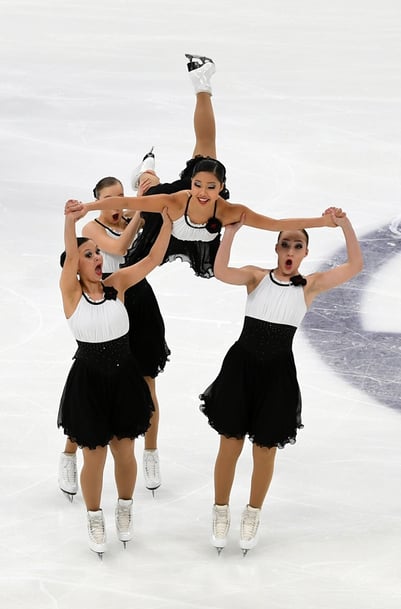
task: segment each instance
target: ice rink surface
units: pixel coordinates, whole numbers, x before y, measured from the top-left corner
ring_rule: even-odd
[[[103,0],[0,0],[1,253],[3,269],[0,303],[1,342],[0,453],[0,606],[12,609],[107,609],[119,607],[151,609],[398,609],[401,605],[401,412],[400,403],[401,323],[400,238],[388,228],[401,213],[401,69],[401,6],[398,0],[264,0],[204,2]],[[316,303],[296,336],[294,348],[303,396],[303,428],[296,444],[279,452],[272,486],[264,507],[259,545],[243,559],[238,546],[239,516],[249,496],[250,449],[248,444],[240,460],[232,497],[232,525],[229,544],[219,558],[209,542],[212,499],[212,469],[219,439],[198,410],[198,395],[217,374],[224,353],[241,331],[245,297],[242,288],[195,278],[185,263],[175,262],[159,268],[149,277],[163,311],[172,358],[157,384],[161,409],[160,450],[163,483],[155,498],[145,489],[141,470],[143,439],[136,441],[139,475],[135,494],[134,539],[124,551],[114,532],[115,491],[110,459],[105,474],[103,507],[108,525],[109,549],[102,562],[88,549],[84,505],[80,492],[70,505],[57,488],[57,464],[65,439],[56,426],[58,403],[75,345],[63,317],[58,286],[64,203],[68,197],[91,201],[93,185],[104,175],[117,175],[130,193],[130,172],[150,146],[155,146],[158,171],[164,181],[174,180],[192,153],[194,95],[186,71],[185,52],[206,54],[214,59],[218,70],[213,80],[219,158],[227,165],[231,198],[273,217],[315,216],[332,203],[343,207],[352,219],[364,249],[366,266],[360,277]],[[234,246],[233,263],[273,266],[275,234],[243,228]],[[341,260],[343,243],[340,230],[312,229],[309,255],[301,269],[306,273]]]

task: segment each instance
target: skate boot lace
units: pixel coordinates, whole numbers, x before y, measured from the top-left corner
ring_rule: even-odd
[[[63,468],[63,476],[65,481],[72,485],[76,484],[77,477],[77,473],[74,461],[71,459],[66,459]]]
[[[128,532],[130,528],[131,520],[131,512],[130,507],[120,506],[119,504],[117,512],[117,522],[119,530],[123,532]]]
[[[146,455],[145,462],[145,468],[146,476],[151,479],[154,480],[158,478],[159,474],[158,460],[156,456],[152,453],[150,453]]]
[[[241,539],[246,541],[250,541],[255,537],[258,530],[259,522],[259,512],[246,510],[242,518],[241,523]]]
[[[104,523],[102,515],[97,515],[95,516],[91,516],[89,520],[89,528],[91,537],[94,542],[101,545],[104,541],[104,533],[105,535]]]
[[[229,516],[228,507],[220,508],[216,507],[214,508],[213,529],[213,533],[216,538],[226,538],[229,528],[230,520]]]

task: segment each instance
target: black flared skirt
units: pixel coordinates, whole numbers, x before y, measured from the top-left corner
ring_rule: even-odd
[[[113,437],[133,439],[145,433],[149,427],[154,407],[148,387],[131,352],[127,334],[123,337],[102,343],[83,343],[78,341],[78,349],[74,357],[74,361],[67,378],[60,403],[57,424],[64,429],[65,434],[80,446],[93,449],[99,446],[106,446]]]
[[[295,442],[298,429],[303,427],[301,417],[301,398],[292,350],[292,341],[296,328],[291,326],[269,323],[246,316],[243,330],[239,339],[229,350],[225,357],[219,374],[215,380],[200,396],[203,403],[199,406],[208,419],[210,424],[219,434],[239,439],[248,436],[252,442],[260,446],[281,448],[287,444]]]

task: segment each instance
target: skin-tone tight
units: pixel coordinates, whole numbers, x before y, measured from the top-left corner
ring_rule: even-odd
[[[80,478],[83,497],[88,510],[95,511],[99,510],[102,490],[103,473],[106,460],[108,447],[99,447],[95,449],[83,448],[83,454],[84,460]],[[126,438],[119,440],[115,437],[110,441],[109,446],[114,458],[114,467],[116,484],[119,499],[131,499],[135,486],[137,471],[137,466],[134,454],[134,441],[130,439]]]
[[[215,493],[215,504],[220,505],[224,505],[229,504],[231,490],[235,474],[236,465],[244,445],[244,439],[227,438],[220,435],[220,445],[215,465],[214,475]],[[253,468],[249,501],[249,505],[255,508],[261,508],[269,488],[272,479],[274,468],[274,462],[277,448],[270,448],[262,447],[252,444],[253,458]]]

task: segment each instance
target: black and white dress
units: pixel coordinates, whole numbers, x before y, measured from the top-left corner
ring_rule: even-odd
[[[220,242],[222,225],[218,218],[218,207],[216,201],[212,217],[205,224],[195,224],[190,217],[190,207],[191,196],[188,192],[188,197],[184,214],[173,223],[171,237],[162,264],[174,261],[178,259],[188,263],[196,275],[203,278],[209,278],[214,277],[214,262]],[[127,255],[125,265],[145,256],[152,246],[157,237],[160,227],[160,214],[142,212],[145,222],[143,230],[135,240]]]
[[[171,352],[167,345],[165,338],[165,326],[156,297],[149,282],[145,278],[125,291],[124,301],[129,317],[129,341],[131,349],[139,365],[142,376],[156,377],[164,368]],[[103,260],[103,280],[122,266],[131,266],[124,263],[126,257],[108,253],[102,250]],[[95,219],[106,231],[111,238],[119,238],[121,234]],[[154,214],[159,221],[161,221],[161,214]],[[131,264],[135,264],[132,259]]]
[[[93,301],[87,296],[83,294],[74,313],[67,321],[78,345],[73,364],[68,375],[61,399],[57,423],[69,438],[80,446],[93,449],[99,446],[106,446],[113,437],[134,439],[147,431],[154,408],[148,386],[144,380],[129,346],[128,332],[129,324],[126,308],[116,296],[116,289],[105,286],[103,300]]]
[[[302,286],[277,281],[272,270],[247,297],[244,325],[240,337],[226,354],[219,374],[215,380],[201,395],[201,410],[207,417],[211,426],[221,435],[241,439],[248,435],[251,441],[260,446],[281,448],[296,441],[297,430],[303,427],[301,417],[301,398],[292,348],[293,337],[307,310]]]

